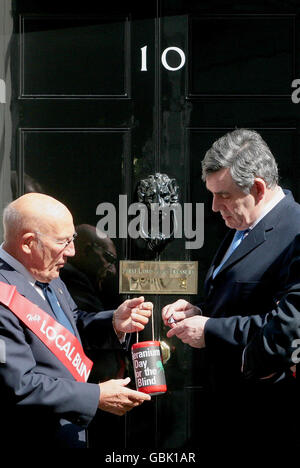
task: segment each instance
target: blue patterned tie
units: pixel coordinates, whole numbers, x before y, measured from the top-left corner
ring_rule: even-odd
[[[241,231],[236,231],[231,244],[228,249],[223,259],[220,264],[216,267],[213,273],[213,280],[217,274],[224,264],[243,240],[245,236],[245,234],[249,232],[249,228],[245,230]]]
[[[40,287],[43,290],[45,297],[50,305],[53,312],[58,322],[66,328],[73,334],[74,334],[74,330],[69,320],[60,305],[54,291],[53,290],[49,285],[49,283],[42,283],[38,281],[36,281],[36,285]]]

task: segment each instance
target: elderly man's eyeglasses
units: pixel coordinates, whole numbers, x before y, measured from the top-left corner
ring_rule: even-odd
[[[76,239],[77,235],[77,233],[74,233],[71,239],[70,239],[63,241],[58,240],[51,237],[45,234],[38,231],[35,231],[35,233],[41,236],[49,238],[51,240],[61,247],[63,249],[67,248],[68,245],[72,243]]]

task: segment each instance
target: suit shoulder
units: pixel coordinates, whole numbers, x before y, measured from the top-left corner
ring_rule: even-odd
[[[16,278],[18,276],[17,272],[9,265],[2,259],[0,257],[0,281],[10,284],[10,280],[9,280],[8,276],[14,276],[14,272],[16,274]]]
[[[295,235],[300,232],[300,204],[293,199],[289,198],[284,199],[271,211],[267,217],[273,225],[279,228],[284,229],[284,231],[290,235]]]
[[[295,228],[299,230],[300,226],[300,205],[296,202],[292,203],[294,204],[288,204],[285,209],[283,215],[286,220],[291,228],[295,227]]]
[[[1,258],[0,259],[0,273],[3,277],[3,273],[7,272],[8,271],[13,272],[15,271],[14,268],[7,263],[6,262],[6,261]]]

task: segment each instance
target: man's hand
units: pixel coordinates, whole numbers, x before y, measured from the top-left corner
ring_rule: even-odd
[[[165,306],[162,310],[162,317],[165,324],[166,325],[172,328],[176,326],[175,322],[179,322],[189,317],[197,315],[201,315],[201,310],[197,307],[182,299],[180,299],[175,302],[171,304]],[[168,323],[168,321],[172,315],[174,322],[172,323]]]
[[[144,302],[144,297],[140,297],[138,298],[130,299],[122,303],[114,313],[114,327],[117,333],[129,333],[142,331],[152,315],[153,305],[151,302]]]
[[[116,415],[121,416],[135,407],[140,405],[147,400],[151,400],[150,395],[130,389],[126,387],[130,381],[129,377],[125,379],[113,379],[99,384],[100,388],[100,397],[98,406],[101,410],[109,412]]]
[[[184,319],[177,324],[173,324],[173,328],[167,332],[167,337],[177,336],[183,343],[186,343],[193,347],[198,348],[205,348],[205,343],[204,328],[208,317],[197,315]]]

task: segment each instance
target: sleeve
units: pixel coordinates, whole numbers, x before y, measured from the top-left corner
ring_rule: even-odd
[[[244,347],[251,336],[252,336],[264,326],[270,318],[277,314],[275,309],[266,314],[249,316],[236,316],[216,318],[209,318],[205,326],[205,340],[206,346],[211,348],[222,345],[224,343],[236,346],[240,346]]]
[[[121,344],[113,327],[112,319],[114,311],[112,310],[108,311],[90,312],[84,311],[79,309],[70,294],[65,284],[60,280],[61,285],[64,289],[64,294],[73,313],[80,336],[83,342],[84,347],[88,347],[90,349],[116,350],[127,349],[131,340],[131,335],[127,334],[124,343]]]
[[[289,290],[285,297],[280,301],[277,315],[272,318],[268,323],[255,334],[246,347],[244,353],[243,372],[246,378],[258,377],[262,377],[270,374],[290,367],[296,364],[300,361],[300,284],[294,284]],[[298,265],[298,271],[300,271],[300,265]]]

